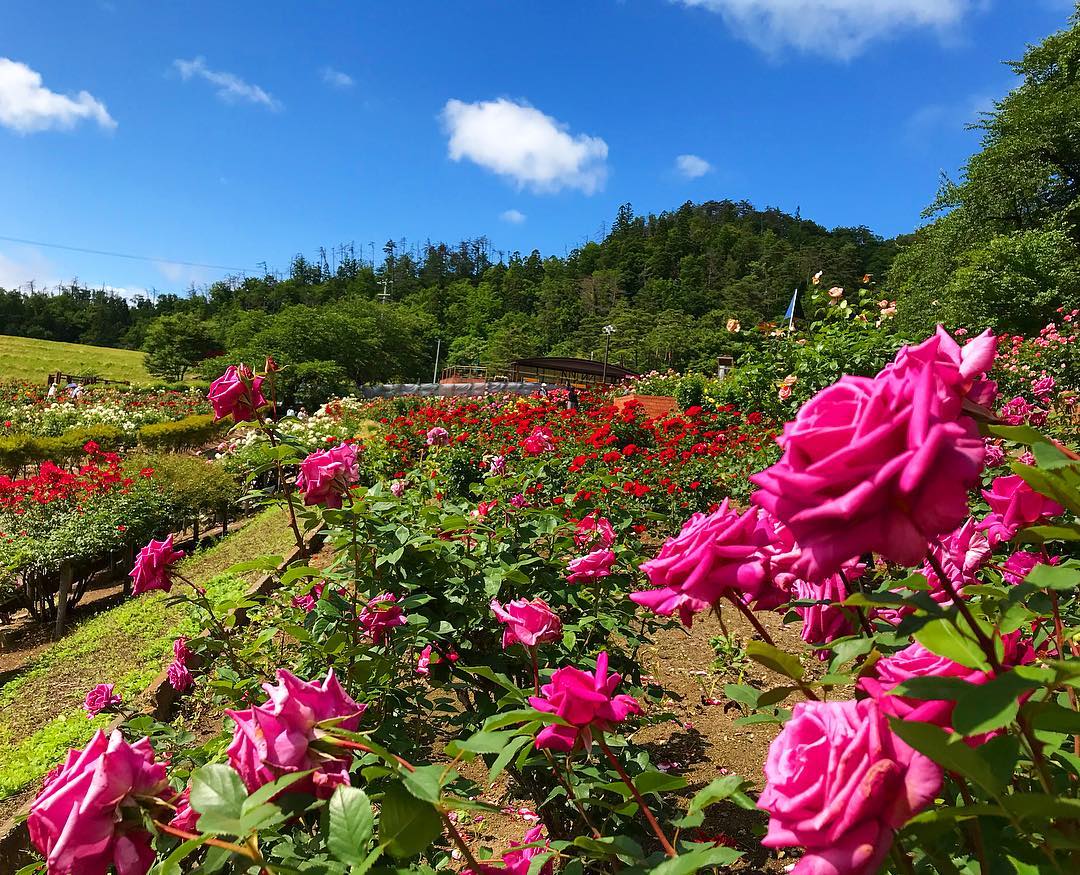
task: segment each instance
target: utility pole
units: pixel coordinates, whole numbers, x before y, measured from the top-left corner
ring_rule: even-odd
[[[602,329],[605,335],[605,344],[602,377],[602,382],[606,384],[606,378],[608,363],[610,343],[611,336],[616,330],[615,325],[609,324]]]
[[[433,383],[438,383],[438,368],[441,349],[441,337],[437,341],[437,347],[433,377]]]

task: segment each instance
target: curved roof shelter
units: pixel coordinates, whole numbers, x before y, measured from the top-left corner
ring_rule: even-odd
[[[569,383],[579,386],[595,385],[604,383],[615,384],[628,377],[636,376],[636,372],[614,363],[566,357],[534,357],[516,360],[510,363],[510,378],[512,382],[533,383],[548,383],[554,386]]]

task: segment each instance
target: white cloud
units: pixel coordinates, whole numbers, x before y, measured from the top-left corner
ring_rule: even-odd
[[[981,0],[671,0],[684,6],[700,8],[720,14],[737,33],[768,52],[775,53],[786,47],[847,60],[862,52],[871,41],[890,36],[904,28],[929,28],[945,30],[958,24],[968,12],[980,5]]]
[[[536,192],[553,192],[565,188],[576,188],[589,195],[602,188],[606,179],[608,147],[603,139],[587,135],[570,133],[566,125],[526,104],[502,98],[496,100],[467,103],[454,99],[447,101],[441,117],[449,135],[449,157],[456,161],[467,159]]]
[[[713,167],[708,161],[696,155],[690,154],[684,154],[677,156],[675,163],[676,171],[681,175],[687,179],[696,179],[712,171]]]
[[[217,87],[216,94],[226,102],[245,101],[261,105],[275,111],[282,108],[282,104],[270,94],[259,86],[247,82],[233,73],[213,70],[207,67],[204,58],[200,56],[189,60],[175,59],[173,65],[185,82],[193,78],[200,78]]]
[[[342,89],[351,87],[355,84],[353,78],[347,73],[328,67],[321,68],[321,75],[324,83],[333,87]]]
[[[528,216],[516,209],[509,209],[500,214],[500,219],[511,224],[521,224],[525,222]]]
[[[976,94],[951,102],[935,103],[926,105],[914,112],[904,123],[904,132],[909,142],[925,146],[943,136],[964,134],[967,126],[979,122],[985,113],[991,112],[995,105],[995,99],[986,94]]]
[[[58,94],[43,86],[41,74],[22,63],[0,57],[0,124],[22,134],[54,129],[69,130],[82,120],[90,120],[109,130],[116,129],[117,123],[109,114],[104,104],[85,90],[73,96]]]

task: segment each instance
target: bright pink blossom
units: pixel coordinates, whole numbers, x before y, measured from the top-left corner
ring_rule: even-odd
[[[317,505],[332,508],[341,508],[344,496],[352,485],[358,482],[359,472],[357,461],[357,451],[354,445],[340,443],[329,449],[313,452],[302,461],[297,479],[297,488],[303,493],[304,505]]]
[[[190,787],[187,787],[171,804],[175,806],[175,814],[169,822],[169,826],[190,832],[195,832],[200,814],[192,808],[190,802]]]
[[[360,612],[359,623],[376,645],[383,643],[392,628],[403,625],[407,622],[402,609],[397,603],[397,598],[393,593],[385,592],[371,599]]]
[[[845,609],[839,604],[849,595],[841,576],[832,574],[821,583],[812,583],[799,579],[793,584],[793,596],[800,601],[818,600],[819,604],[808,607],[796,607],[795,611],[803,619],[802,640],[813,645],[826,644],[836,639],[855,633],[854,609]],[[826,658],[831,651],[823,650],[818,653],[820,658]]]
[[[610,548],[615,543],[616,537],[613,527],[608,519],[594,512],[586,516],[578,522],[573,536],[575,544],[581,549],[588,547]]]
[[[223,375],[210,384],[208,398],[217,420],[230,416],[237,422],[254,420],[258,409],[267,403],[261,392],[263,378],[255,375],[246,365],[229,367]]]
[[[398,498],[402,498],[407,490],[407,481],[403,479],[394,479],[390,485],[390,490],[393,495]]]
[[[785,427],[780,443],[784,451],[781,461],[750,478],[760,489],[752,499],[786,525],[802,549],[802,568],[811,580],[839,570],[843,563],[868,552],[876,552],[899,564],[914,565],[921,559],[931,538],[955,528],[967,514],[967,493],[978,481],[986,450],[975,421],[963,413],[963,403],[979,377],[992,363],[994,338],[982,334],[962,349],[940,327],[937,334],[918,346],[902,348],[895,360],[874,379],[846,376],[811,399]]]
[[[1031,386],[1032,392],[1036,399],[1045,403],[1050,399],[1056,386],[1056,382],[1053,376],[1048,375],[1032,381]]]
[[[181,661],[175,660],[167,667],[167,678],[170,684],[177,692],[182,693],[190,689],[194,684],[194,679],[189,669]]]
[[[506,625],[503,636],[502,645],[505,650],[518,642],[528,649],[540,644],[560,640],[562,633],[561,620],[543,599],[537,598],[530,600],[519,599],[507,603],[504,608],[495,598],[491,601],[490,606],[497,619]]]
[[[519,492],[510,498],[510,504],[517,509],[523,509],[528,507],[528,502],[524,495]]]
[[[154,761],[154,753],[147,738],[130,745],[118,729],[107,737],[99,730],[83,750],[70,750],[64,763],[50,775],[43,789],[31,806],[27,826],[32,843],[46,859],[49,872],[103,875],[113,866],[118,875],[145,875],[155,860],[150,834],[144,829],[139,812],[139,800],[160,796],[167,788],[165,766]]]
[[[549,452],[553,451],[555,447],[554,438],[549,428],[545,426],[538,426],[524,441],[522,445],[526,453],[530,455],[537,455],[545,452]]]
[[[450,440],[450,436],[447,430],[439,426],[435,426],[428,431],[426,435],[426,444],[429,446],[444,446],[449,444]]]
[[[186,666],[192,655],[187,645],[188,639],[184,636],[180,636],[174,642],[173,647],[174,659]]]
[[[336,786],[348,783],[349,756],[336,757],[313,748],[311,743],[326,735],[316,724],[336,718],[343,718],[336,725],[348,731],[355,731],[366,706],[357,703],[344,692],[331,669],[322,683],[303,681],[283,668],[277,671],[278,685],[263,684],[270,701],[248,709],[226,712],[236,724],[233,739],[227,750],[229,762],[251,792],[287,773],[316,769],[310,779],[303,779],[301,783],[321,797],[329,797]]]
[[[548,853],[549,843],[536,847],[521,847],[537,843],[543,838],[543,827],[538,825],[528,830],[520,843],[511,840],[509,843],[510,849],[502,855],[503,867],[483,863],[479,864],[479,871],[468,868],[461,870],[461,875],[528,875],[533,858],[540,854]],[[536,875],[552,875],[553,869],[552,859],[548,859]]]
[[[93,718],[103,711],[108,710],[122,703],[122,697],[114,692],[114,685],[110,683],[100,683],[86,693],[84,707],[88,718]]]
[[[138,595],[145,592],[156,590],[170,591],[172,586],[171,572],[176,563],[185,556],[184,552],[173,548],[173,539],[171,535],[161,541],[151,540],[148,545],[140,550],[130,575],[132,579],[132,595]]]
[[[806,851],[795,867],[792,875],[874,875],[892,846],[894,832],[931,802],[941,785],[943,770],[927,757],[910,748],[890,731],[885,713],[871,700],[798,703],[780,735],[771,744],[765,766],[767,782],[757,804],[771,816],[763,844],[768,847],[803,847]]]
[[[584,556],[576,558],[568,563],[567,569],[568,573],[567,578],[568,582],[578,582],[597,579],[609,576],[616,557],[613,551],[601,548],[593,551]]]
[[[618,673],[608,674],[608,656],[606,652],[598,654],[596,672],[588,672],[569,666],[558,669],[553,674],[549,683],[541,687],[541,697],[529,697],[530,704],[539,711],[556,714],[571,725],[549,725],[539,732],[535,742],[536,748],[568,752],[580,745],[591,747],[593,730],[604,732],[609,731],[631,714],[640,713],[640,706],[633,697],[623,694],[615,695],[614,691],[622,679]]]
[[[495,455],[490,462],[488,472],[489,476],[505,476],[507,469],[505,457],[501,455]]]
[[[1021,583],[1029,572],[1038,565],[1042,564],[1057,565],[1062,557],[1056,556],[1048,556],[1030,551],[1016,551],[1009,556],[1003,565],[1004,570],[1003,579],[1010,584],[1017,585]]]
[[[996,477],[989,490],[983,490],[983,495],[990,507],[991,513],[980,523],[979,528],[986,531],[990,544],[995,545],[1011,538],[1022,529],[1063,513],[1064,507],[1037,492],[1018,475]]]

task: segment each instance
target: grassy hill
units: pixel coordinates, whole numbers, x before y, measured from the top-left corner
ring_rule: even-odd
[[[127,380],[137,383],[148,382],[152,379],[144,368],[144,355],[141,351],[109,348],[0,335],[0,381],[7,379],[23,379],[44,384],[48,373],[58,371],[71,374],[95,373],[108,379]]]

